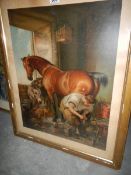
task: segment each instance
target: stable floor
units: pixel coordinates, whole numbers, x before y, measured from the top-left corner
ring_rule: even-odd
[[[12,126],[11,118],[9,113],[1,110],[0,113],[0,175],[130,175],[131,173],[131,122],[130,124],[128,136],[126,146],[124,157],[121,170],[114,170],[77,157],[71,155],[58,150],[41,145],[40,144],[29,141],[16,136],[14,136]]]

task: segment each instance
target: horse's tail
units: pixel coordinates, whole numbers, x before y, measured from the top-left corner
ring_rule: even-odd
[[[88,72],[89,75],[97,82],[99,82],[99,84],[105,87],[108,85],[108,78],[104,73],[94,72]],[[95,82],[95,84],[96,84],[96,83]]]
[[[94,81],[94,88],[92,94],[94,98],[96,97],[100,89],[100,87],[101,85],[105,87],[107,86],[108,82],[108,78],[105,74],[97,72],[89,72],[88,74],[91,78],[92,76],[92,78]]]
[[[94,88],[93,93],[92,94],[94,99],[96,97],[100,89],[100,84],[98,80],[96,78],[94,81]]]

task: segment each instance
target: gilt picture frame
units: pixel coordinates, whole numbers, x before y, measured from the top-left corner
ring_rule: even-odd
[[[0,1],[1,19],[1,32],[5,57],[5,67],[7,75],[10,99],[9,99],[12,117],[14,132],[17,135],[37,142],[81,157],[104,165],[118,170],[121,166],[129,123],[131,94],[130,90],[131,86],[131,82],[130,78],[131,72],[130,56],[131,52],[131,39],[130,35],[131,29],[130,13],[131,4],[130,0],[78,0],[74,2],[73,0],[65,1],[67,0],[53,1],[44,1],[40,0],[35,2],[23,0],[22,3],[15,0],[9,1]]]
[[[8,111],[9,109],[8,97],[7,86],[5,73],[4,68],[3,64],[4,66],[3,59],[4,55],[3,52],[1,38],[0,41],[0,108]]]

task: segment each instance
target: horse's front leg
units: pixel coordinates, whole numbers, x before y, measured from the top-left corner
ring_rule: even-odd
[[[59,104],[58,97],[56,93],[53,94],[53,98],[54,100],[53,99],[54,103],[55,114],[53,120],[55,122],[57,122],[57,119],[61,119],[62,121],[63,117],[59,109]]]
[[[57,120],[60,114],[58,104],[58,99],[56,94],[53,88],[52,89],[52,84],[48,82],[50,81],[46,81],[44,78],[43,81],[43,85],[46,90],[51,103],[51,108],[53,108],[54,114],[53,121],[56,126],[56,124]]]
[[[49,91],[48,90],[48,95],[51,102],[51,104],[54,112],[53,121],[55,126],[57,122],[57,118],[58,119],[60,114],[58,105],[58,101],[57,94],[53,92]]]

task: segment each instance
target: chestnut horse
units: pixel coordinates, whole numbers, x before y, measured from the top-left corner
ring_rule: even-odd
[[[23,64],[27,74],[27,76],[29,80],[33,80],[33,71],[36,70],[38,71],[43,78],[43,85],[46,90],[49,97],[52,102],[53,100],[53,94],[56,94],[61,96],[62,97],[75,92],[82,94],[86,96],[88,95],[92,95],[95,98],[99,90],[100,84],[98,81],[93,79],[87,72],[79,70],[77,70],[63,71],[45,59],[37,56],[29,56],[22,58]]]

